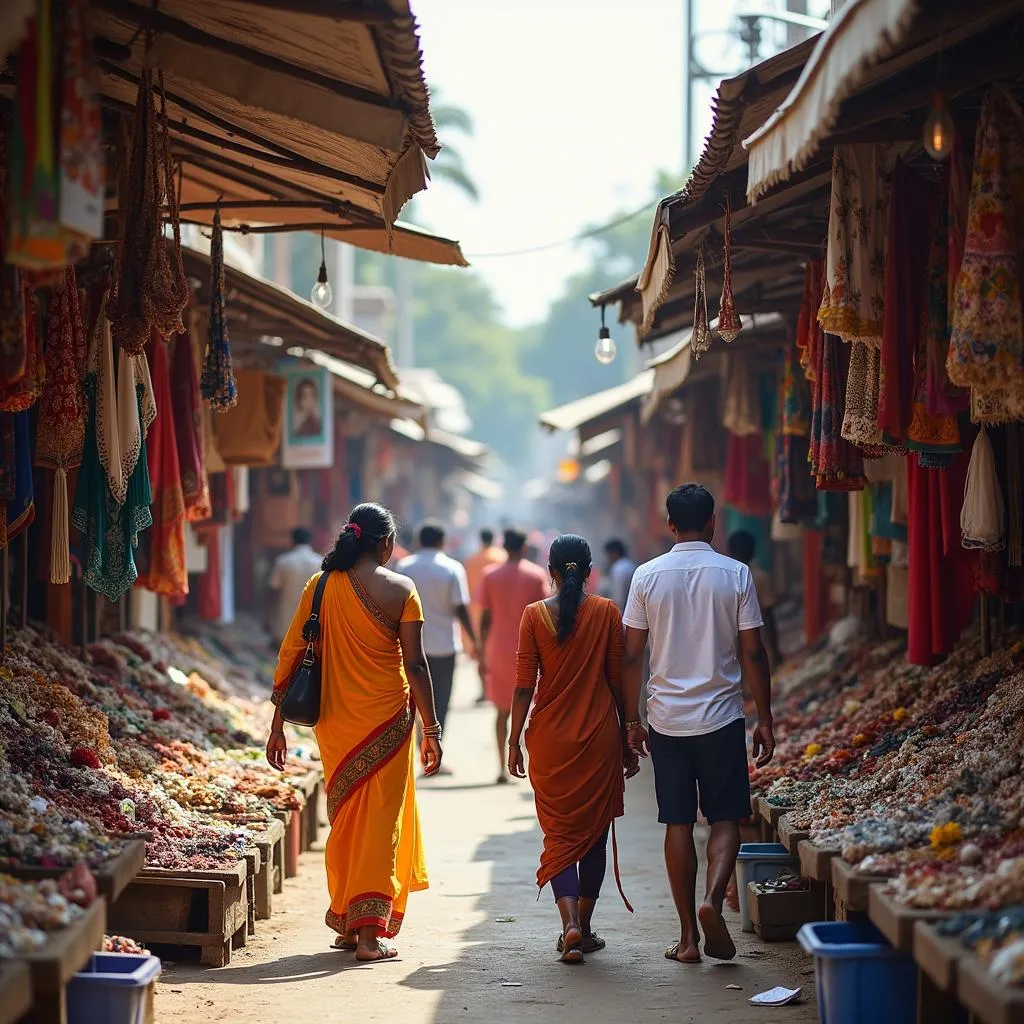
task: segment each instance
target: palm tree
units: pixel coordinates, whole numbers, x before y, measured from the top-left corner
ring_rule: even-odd
[[[430,91],[432,100],[431,110],[442,148],[431,167],[432,176],[462,192],[465,197],[475,202],[479,200],[479,190],[466,168],[464,157],[458,148],[452,145],[448,138],[452,135],[460,135],[469,139],[474,134],[475,126],[472,116],[463,108],[443,101],[441,89],[433,87]]]

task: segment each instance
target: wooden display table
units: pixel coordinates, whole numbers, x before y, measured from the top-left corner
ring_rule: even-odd
[[[777,825],[779,840],[792,855],[799,856],[798,848],[800,843],[810,838],[810,834],[807,830],[794,828],[791,824],[791,814],[787,813],[779,818]]]
[[[125,848],[122,852],[92,871],[97,884],[98,891],[109,903],[113,903],[144,867],[146,846],[145,841],[141,839],[132,839],[127,841]],[[40,880],[58,878],[66,872],[69,868],[50,868],[26,865],[5,869],[8,874],[23,880]]]
[[[930,922],[953,916],[948,913],[931,910],[919,910],[908,907],[886,894],[881,885],[871,885],[868,891],[868,916],[893,947],[906,954],[913,955],[914,949],[914,929],[917,922]]]
[[[230,963],[232,949],[245,946],[248,934],[247,861],[242,859],[232,868],[216,871],[193,871],[147,868],[131,883],[111,910],[110,929],[146,944],[173,945],[199,947],[203,964],[219,967]]]
[[[798,845],[798,855],[800,859],[801,874],[816,881],[832,883],[832,861],[840,856],[840,850],[833,848],[823,848],[816,845],[809,840],[803,840]]]
[[[33,1002],[31,972],[27,964],[21,960],[0,960],[0,1024],[16,1024],[31,1010]]]
[[[876,884],[883,883],[887,880],[880,876],[862,875],[851,865],[838,856],[831,860],[832,879],[834,888],[837,920],[851,920],[850,915],[866,915],[869,908],[869,888]]]
[[[776,841],[778,833],[778,822],[783,815],[796,809],[792,807],[778,807],[770,803],[763,797],[758,797],[756,801],[756,809],[766,827],[764,832],[767,841]]]
[[[285,878],[289,879],[297,876],[300,856],[302,851],[302,816],[300,810],[280,810],[275,812],[275,816],[284,826]]]
[[[254,844],[260,852],[263,866],[256,879],[256,920],[265,920],[271,918],[273,905],[273,895],[282,892],[285,874],[285,851],[284,846],[285,828],[282,822],[276,819],[266,823],[266,830],[255,835]]]
[[[942,936],[929,922],[919,921],[914,925],[913,952],[915,961],[920,969],[938,989],[954,998],[958,997],[958,962],[970,955],[958,939]]]
[[[958,994],[960,1000],[973,1016],[973,1020],[982,1024],[1024,1024],[1024,987],[1009,987],[1001,984],[991,977],[986,966],[976,957],[965,950],[965,956],[957,962]]]
[[[106,903],[99,897],[85,912],[83,916],[68,927],[52,934],[43,948],[36,952],[24,955],[21,959],[27,964],[31,973],[32,1005],[30,1020],[33,1024],[67,1024],[66,985],[88,962],[91,957],[102,945],[106,922]]]

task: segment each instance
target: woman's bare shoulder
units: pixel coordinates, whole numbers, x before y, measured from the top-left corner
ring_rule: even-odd
[[[396,595],[400,594],[406,596],[414,591],[415,585],[409,577],[384,567],[382,567],[375,572],[375,577],[379,582],[381,586],[386,588]]]

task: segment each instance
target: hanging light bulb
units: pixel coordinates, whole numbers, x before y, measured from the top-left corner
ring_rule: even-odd
[[[924,148],[935,161],[945,160],[951,153],[955,142],[956,132],[955,125],[941,93],[936,92],[933,98],[932,105],[924,123],[923,138]]]
[[[327,310],[333,302],[333,290],[329,282],[326,264],[324,231],[321,229],[321,244],[322,258],[316,282],[311,291],[311,301],[318,309]]]
[[[601,305],[601,325],[594,353],[596,360],[603,365],[609,365],[617,358],[617,347],[615,342],[611,337],[610,330],[605,324],[605,307]]]

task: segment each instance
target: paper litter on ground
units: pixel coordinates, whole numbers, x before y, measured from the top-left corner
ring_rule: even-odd
[[[790,989],[780,986],[770,990],[751,997],[750,1002],[756,1005],[779,1006],[794,1002],[798,999],[802,991],[802,988]]]

